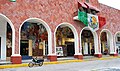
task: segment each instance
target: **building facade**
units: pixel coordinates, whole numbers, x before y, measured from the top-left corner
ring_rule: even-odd
[[[119,18],[120,14],[120,10],[115,9],[105,5],[99,3],[98,0],[79,0],[81,1],[75,0],[33,0],[35,1],[27,0],[18,0],[15,2],[11,2],[8,0],[3,0],[5,1],[0,1],[0,31],[0,60],[7,60],[7,58],[11,58],[11,62],[14,63],[21,63],[21,60],[29,58],[39,56],[37,57],[43,56],[47,57],[48,60],[53,61],[57,61],[57,58],[62,57],[67,57],[72,56],[79,59],[83,59],[83,56],[93,55],[99,57],[99,59],[103,55],[111,55],[116,56],[119,52],[119,45],[120,37],[119,32],[120,34],[119,23],[120,19]],[[102,17],[101,19],[97,20],[94,21],[98,21],[99,25],[97,29],[96,30],[92,30],[89,26],[85,24],[85,22],[78,18],[80,17],[78,12],[81,11],[81,14],[83,10],[88,14],[91,16],[99,17],[98,16]],[[102,18],[104,20],[100,21]],[[101,21],[103,24],[100,24]]]

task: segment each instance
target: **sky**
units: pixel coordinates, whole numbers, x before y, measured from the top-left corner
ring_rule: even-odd
[[[120,0],[97,0],[101,3],[109,6],[120,10]]]

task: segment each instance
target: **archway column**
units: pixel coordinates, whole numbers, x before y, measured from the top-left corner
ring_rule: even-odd
[[[22,62],[22,58],[20,54],[19,41],[19,36],[20,38],[19,34],[19,30],[18,29],[20,28],[15,28],[16,30],[14,35],[11,35],[16,38],[12,39],[16,41],[14,42],[15,46],[12,50],[11,60],[12,64],[21,64]]]
[[[1,43],[0,47],[2,47],[0,49],[1,53],[0,57],[1,55],[0,60],[6,60],[6,51],[7,53],[6,44],[6,32],[7,28],[6,30],[7,23],[6,20],[2,20],[1,22],[0,20],[1,25],[0,23],[0,29],[1,27],[0,32],[1,30],[0,34],[1,40],[0,45]]]
[[[55,36],[53,32],[52,32],[50,36],[48,36],[49,41],[50,40],[48,44],[50,48],[49,47],[48,54],[48,59],[51,61],[57,61],[56,48],[57,47],[53,45],[57,43],[55,41],[54,43],[55,37]]]
[[[115,43],[116,44],[115,40],[114,42],[112,41],[116,39],[111,36],[112,38],[111,42],[110,43],[110,55],[113,56],[118,56],[118,54],[116,50],[117,50],[116,47]],[[110,41],[109,38],[108,41]],[[108,34],[109,34],[109,33],[108,32]]]
[[[75,42],[75,47],[78,47],[75,49],[76,51],[74,55],[75,58],[79,59],[83,59],[82,51],[82,47],[80,47],[81,45],[80,41],[81,42],[80,38],[75,38],[78,40],[75,40],[76,44]],[[78,34],[78,36],[79,36],[79,35]]]
[[[94,31],[93,33],[95,37],[94,42],[95,43],[94,46],[98,48],[95,48],[95,52],[94,56],[97,56],[95,57],[101,58],[102,57],[101,48],[100,49],[101,44],[99,47],[100,42],[100,38],[97,37],[99,36],[95,35]],[[98,35],[99,35],[99,34],[98,33]]]

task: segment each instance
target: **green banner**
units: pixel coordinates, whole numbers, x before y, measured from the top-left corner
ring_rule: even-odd
[[[83,12],[82,12],[78,10],[78,19],[82,22],[87,26],[88,26],[88,24],[87,13]]]

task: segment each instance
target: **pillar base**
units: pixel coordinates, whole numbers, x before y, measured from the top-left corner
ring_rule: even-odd
[[[22,57],[20,56],[11,56],[11,60],[12,64],[21,64],[22,62]]]
[[[83,59],[83,55],[74,55],[74,58],[81,59],[82,60]]]
[[[102,54],[94,54],[95,57],[102,58]]]
[[[57,56],[55,55],[49,55],[48,58],[50,61],[57,61]]]
[[[110,54],[110,56],[118,56],[118,53],[114,54]]]

